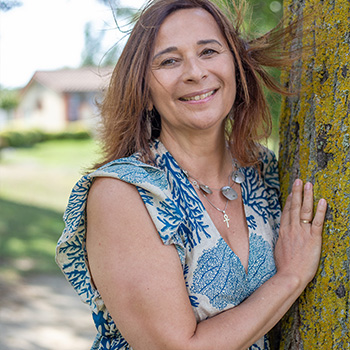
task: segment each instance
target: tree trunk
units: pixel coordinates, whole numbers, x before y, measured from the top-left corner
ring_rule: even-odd
[[[349,100],[350,80],[350,0],[285,0],[285,14],[292,19],[297,16],[308,19],[298,27],[303,32],[302,39],[292,44],[309,48],[306,53],[283,78],[284,82],[290,86],[300,87],[300,94],[286,98],[283,103],[280,124],[280,170],[282,197],[283,204],[291,188],[292,182],[297,178],[314,183],[315,199],[325,198],[328,203],[328,208],[323,236],[323,245],[321,261],[316,277],[283,319],[279,326],[279,335],[273,339],[275,349],[325,349],[350,349],[349,279],[350,247],[349,241],[350,201],[350,104]]]

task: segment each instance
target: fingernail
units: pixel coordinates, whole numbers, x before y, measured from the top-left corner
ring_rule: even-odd
[[[308,181],[305,185],[305,190],[311,190],[312,188],[312,184],[309,182]]]
[[[326,200],[322,198],[321,200],[320,198],[319,205],[324,207],[328,205],[327,204]]]
[[[302,182],[300,179],[296,179],[294,183],[294,186],[298,187],[296,186],[301,186]]]

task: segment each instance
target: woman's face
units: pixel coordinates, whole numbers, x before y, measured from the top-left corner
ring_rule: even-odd
[[[187,134],[207,130],[223,130],[225,118],[229,112],[235,100],[236,88],[234,60],[226,41],[213,17],[205,10],[198,8],[179,10],[167,17],[161,26],[155,41],[155,45],[151,60],[151,68],[149,78],[152,103],[160,114],[162,123],[161,135],[168,134],[174,136],[178,133]]]

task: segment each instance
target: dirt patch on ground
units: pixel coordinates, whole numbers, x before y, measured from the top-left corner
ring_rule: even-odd
[[[63,276],[57,275],[39,275],[24,278],[15,282],[0,280],[0,350],[86,350],[90,349],[96,333],[89,309],[82,302]]]

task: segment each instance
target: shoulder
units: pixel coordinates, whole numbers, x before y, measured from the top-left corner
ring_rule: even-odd
[[[107,208],[109,212],[112,210],[116,210],[118,212],[122,211],[125,206],[132,201],[134,205],[135,202],[142,201],[136,187],[129,183],[121,180],[117,178],[109,177],[98,177],[94,179],[94,180],[89,191],[87,203],[88,216],[91,212],[89,209],[93,208],[93,212],[100,213],[104,213]]]
[[[146,230],[147,226],[153,233],[154,227],[143,202],[135,186],[120,180],[112,178],[102,178],[96,178],[92,185],[88,195],[86,212],[87,218],[87,237],[91,242],[91,237],[95,241],[99,241],[104,238],[112,242],[117,238],[119,241],[118,246],[120,246],[122,236],[125,241],[127,238],[131,239],[140,232],[142,227]]]
[[[153,166],[146,164],[139,160],[137,154],[126,158],[122,158],[108,163],[95,171],[91,176],[93,179],[88,195],[87,204],[87,216],[90,221],[96,218],[99,223],[106,219],[111,223],[116,223],[120,228],[124,221],[137,223],[132,219],[136,212],[138,216],[144,215],[148,215],[142,195],[146,193],[154,200],[162,200],[165,196],[164,191],[167,187],[166,177],[163,171]]]
[[[101,197],[114,197],[114,199],[118,199],[120,197],[124,194],[131,195],[137,191],[135,186],[129,183],[113,177],[105,177],[102,176],[94,178],[94,179],[90,188],[88,198],[93,197],[97,199]]]

